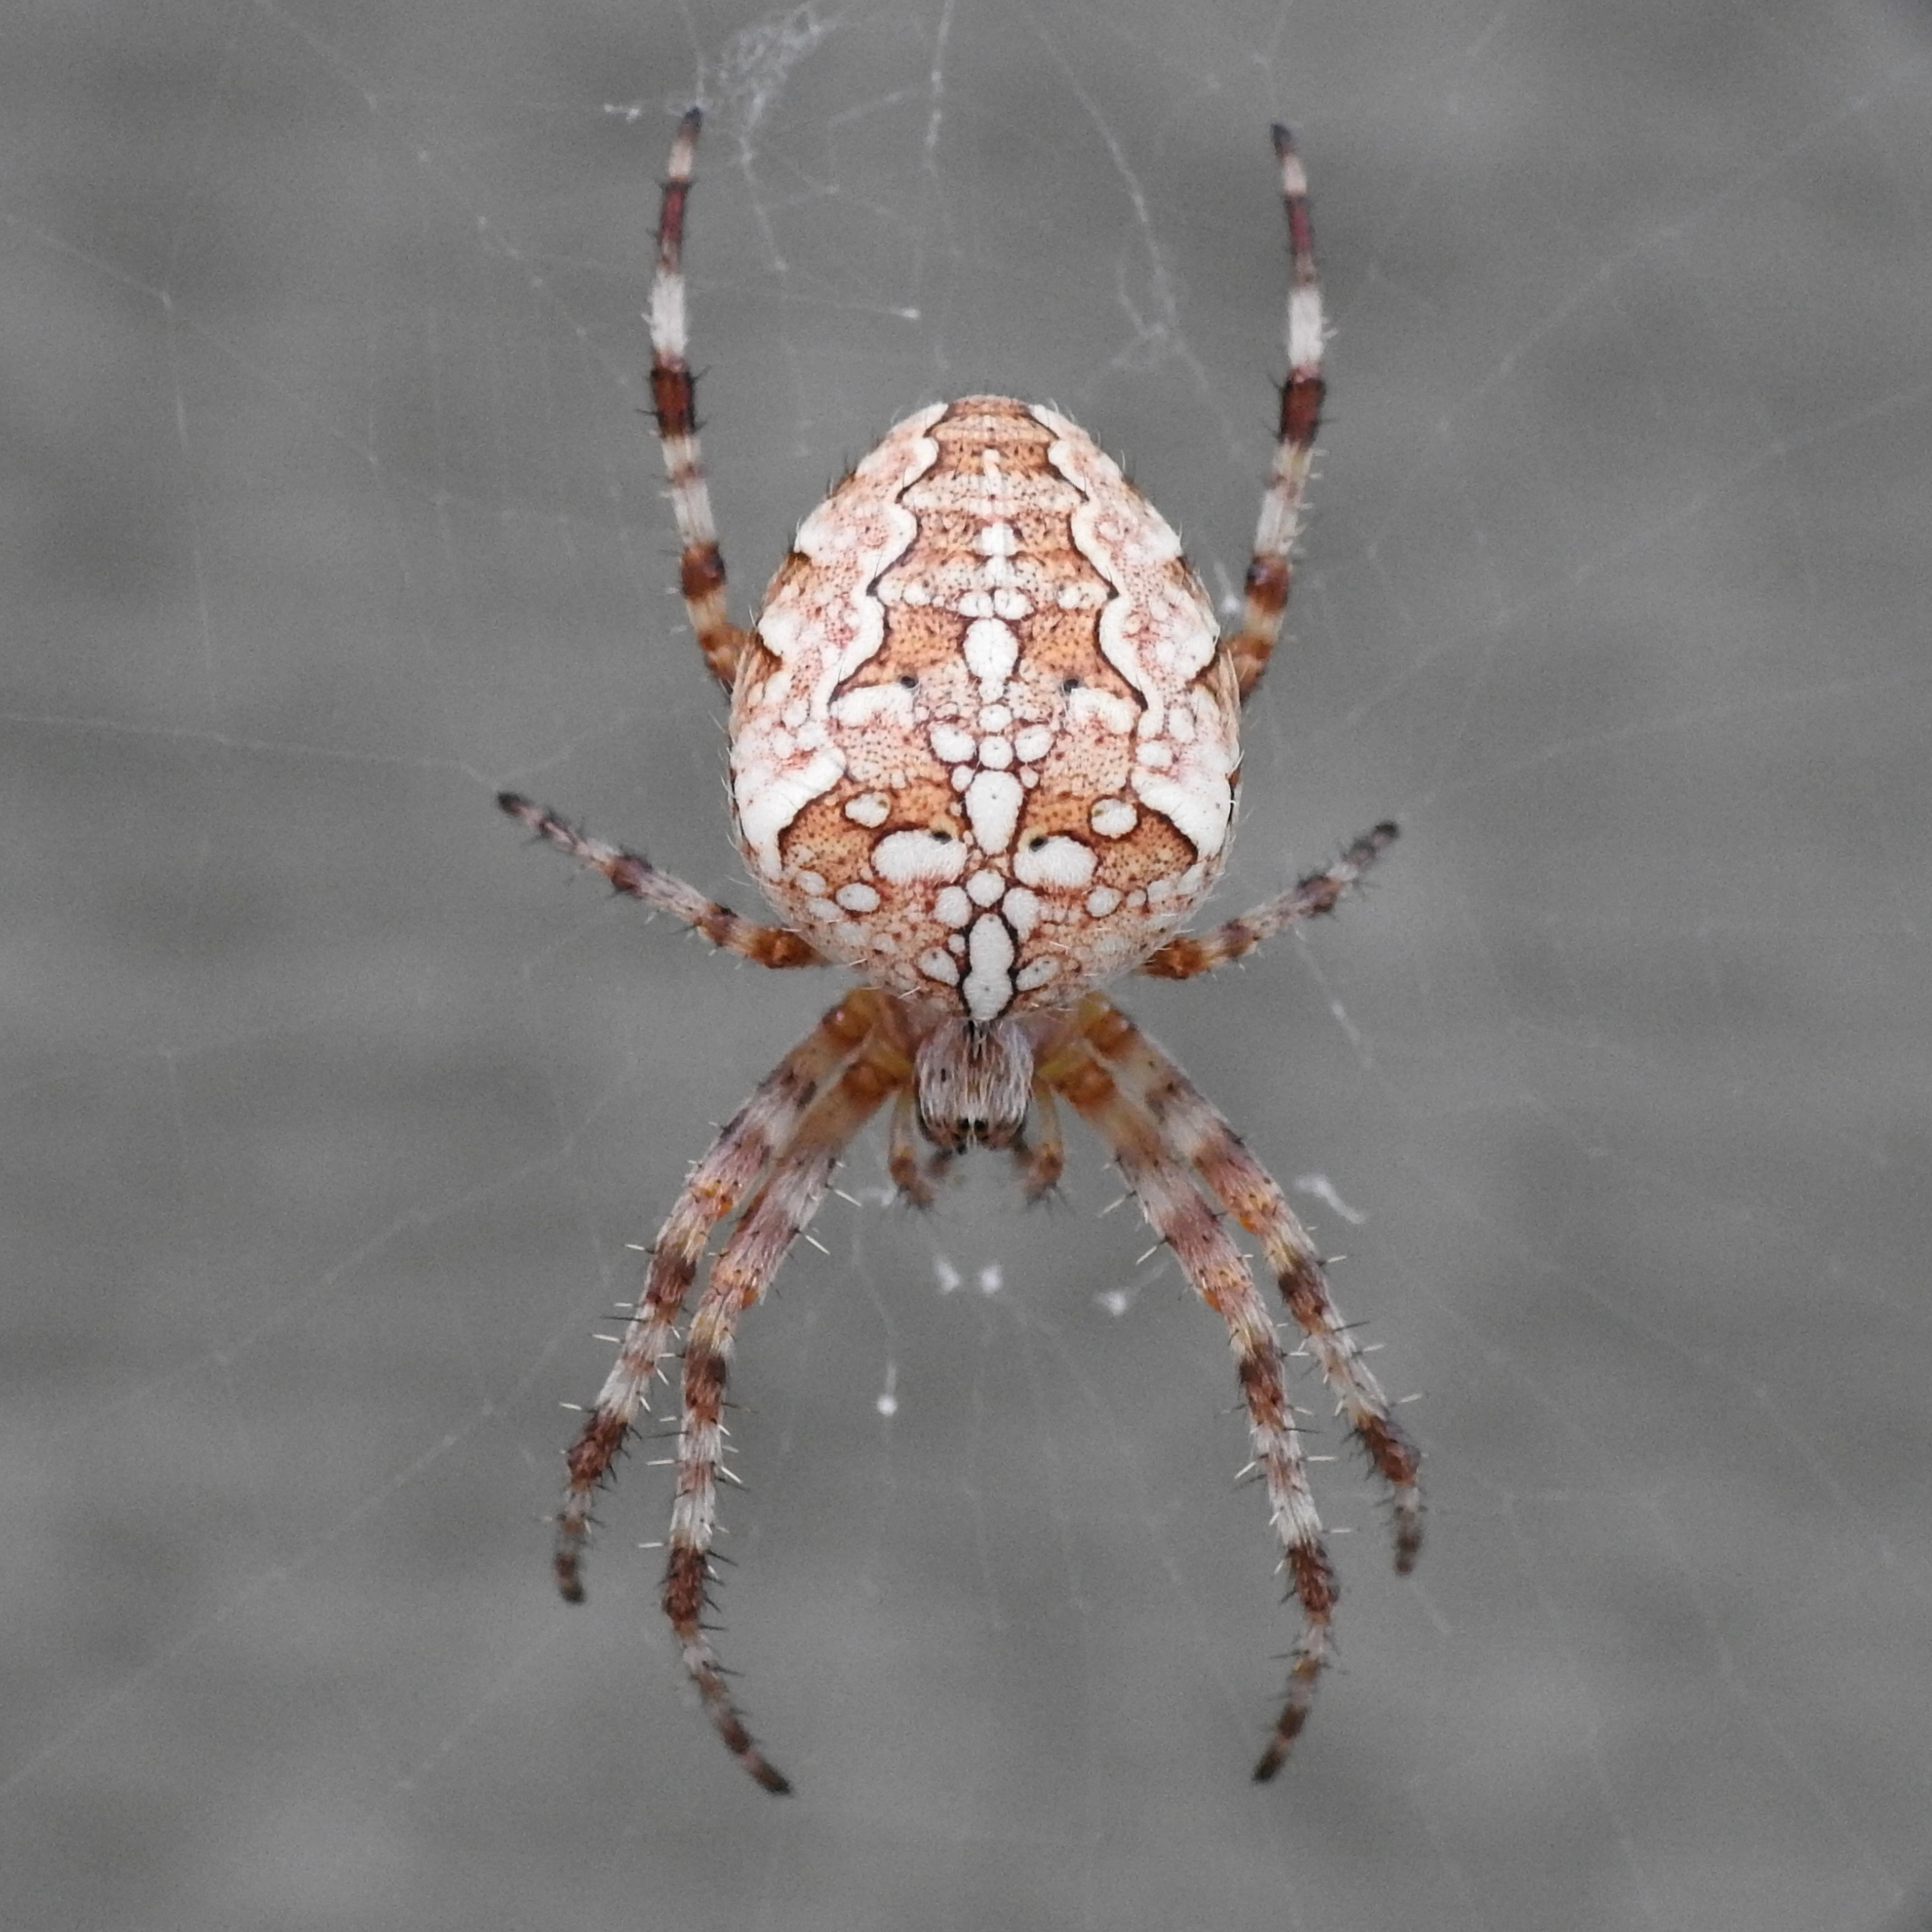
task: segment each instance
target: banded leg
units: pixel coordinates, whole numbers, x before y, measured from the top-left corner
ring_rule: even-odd
[[[657,256],[648,316],[652,346],[651,385],[654,410],[680,539],[680,587],[694,634],[711,670],[728,690],[733,686],[740,658],[749,639],[730,621],[726,599],[726,578],[697,435],[694,379],[687,360],[687,304],[682,260],[684,219],[701,120],[701,112],[694,105],[681,118],[663,187]]]
[[[1134,970],[1143,976],[1174,980],[1191,979],[1245,956],[1283,928],[1310,918],[1330,914],[1397,836],[1397,825],[1385,821],[1352,842],[1337,862],[1323,871],[1308,875],[1287,892],[1204,934],[1178,935],[1162,944]]]
[[[1393,1418],[1390,1406],[1329,1294],[1320,1254],[1277,1183],[1253,1157],[1225,1119],[1174,1062],[1117,1009],[1088,1029],[1088,1039],[1116,1078],[1158,1124],[1164,1139],[1193,1166],[1215,1199],[1259,1240],[1292,1316],[1350,1429],[1393,1493],[1395,1568],[1405,1575],[1412,1569],[1421,1544],[1420,1452]]]
[[[1154,1117],[1117,1081],[1088,1045],[1075,1041],[1055,1055],[1048,1067],[1054,1085],[1105,1141],[1154,1231],[1172,1250],[1194,1289],[1225,1321],[1249,1422],[1253,1464],[1265,1484],[1270,1517],[1303,1622],[1274,1740],[1254,1773],[1258,1780],[1271,1777],[1304,1722],[1327,1657],[1337,1587],[1307,1477],[1304,1454],[1286,1389],[1283,1364],[1272,1323],[1245,1262]],[[1089,1004],[1101,1024],[1113,1009],[1096,996]]]
[[[1262,677],[1278,638],[1292,584],[1292,559],[1325,390],[1322,371],[1324,332],[1322,295],[1315,265],[1306,173],[1288,128],[1278,124],[1273,130],[1288,231],[1290,274],[1286,331],[1288,374],[1282,386],[1276,452],[1257,526],[1241,629],[1227,642],[1244,702]]]
[[[497,795],[498,807],[540,838],[603,875],[615,890],[646,902],[654,910],[666,912],[704,935],[715,945],[770,968],[786,968],[828,964],[826,958],[803,935],[790,928],[749,920],[708,898],[681,879],[659,869],[642,855],[588,836],[563,819],[516,794],[506,791]]]
[[[704,1620],[712,1574],[709,1558],[716,1528],[716,1490],[724,1435],[721,1417],[737,1326],[745,1311],[759,1298],[823,1199],[843,1148],[893,1091],[902,1075],[885,1055],[861,1053],[805,1113],[773,1160],[769,1174],[717,1257],[693,1318],[684,1355],[682,1420],[677,1451],[678,1476],[662,1603],[708,1714],[733,1753],[763,1789],[782,1795],[791,1786],[757,1748],[730,1695]]]
[[[785,1058],[727,1125],[693,1170],[653,1245],[644,1294],[623,1334],[619,1354],[567,1457],[569,1479],[558,1521],[553,1563],[560,1593],[571,1602],[584,1600],[581,1566],[594,1499],[646,1402],[650,1385],[675,1344],[676,1323],[711,1232],[738,1206],[795,1130],[828,1079],[850,1057],[869,1030],[869,996],[861,993],[832,1009]]]

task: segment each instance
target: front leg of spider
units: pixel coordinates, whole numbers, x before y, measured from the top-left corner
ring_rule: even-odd
[[[1305,1722],[1328,1652],[1337,1591],[1272,1320],[1225,1221],[1255,1236],[1308,1352],[1393,1500],[1398,1568],[1420,1545],[1419,1462],[1331,1298],[1319,1254],[1277,1186],[1181,1070],[1096,989],[1123,972],[1189,980],[1245,954],[1283,927],[1333,910],[1396,836],[1384,824],[1284,895],[1200,935],[1179,931],[1224,868],[1232,829],[1241,710],[1278,642],[1323,393],[1323,320],[1302,163],[1285,129],[1274,134],[1289,236],[1288,375],[1240,626],[1224,638],[1172,529],[1079,426],[1046,407],[988,394],[927,407],[895,427],[803,522],[751,630],[733,625],[699,443],[687,349],[682,242],[700,119],[695,108],[680,122],[663,191],[650,317],[653,404],[682,543],[681,586],[704,661],[731,691],[730,787],[735,838],[780,922],[745,919],[634,852],[601,843],[514,792],[498,803],[540,839],[742,959],[775,968],[836,963],[861,980],[766,1078],[693,1169],[652,1247],[644,1291],[572,1448],[553,1560],[561,1593],[580,1601],[592,1505],[676,1348],[679,1323],[714,1238],[718,1246],[685,1340],[663,1607],[687,1674],[730,1752],[766,1790],[791,1787],[754,1741],[727,1686],[709,1627],[726,1385],[739,1327],[816,1212],[845,1148],[875,1113],[886,1113],[888,1171],[907,1199],[927,1203],[951,1164],[978,1146],[1005,1150],[1029,1199],[1051,1192],[1064,1166],[1060,1104],[1095,1130],[1194,1289],[1225,1324],[1257,1470],[1300,1623],[1285,1699],[1256,1776],[1271,1777]]]

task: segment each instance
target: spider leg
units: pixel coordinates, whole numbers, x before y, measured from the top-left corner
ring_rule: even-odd
[[[1290,270],[1286,333],[1288,374],[1282,386],[1276,452],[1257,526],[1241,629],[1226,642],[1244,702],[1259,681],[1278,641],[1292,584],[1292,558],[1325,390],[1322,373],[1324,326],[1321,291],[1316,270],[1305,171],[1288,129],[1278,124],[1273,130],[1287,224]]]
[[[1032,1119],[1011,1149],[1025,1199],[1030,1205],[1044,1199],[1058,1185],[1064,1168],[1064,1141],[1059,1112],[1051,1089],[1036,1081],[1032,1095]]]
[[[567,821],[517,794],[506,791],[497,795],[498,807],[539,837],[605,877],[613,889],[683,921],[721,948],[773,969],[824,964],[828,961],[803,935],[790,928],[751,921],[707,897],[681,879],[656,867],[646,857],[588,836]]]
[[[902,1087],[896,1096],[890,1121],[887,1161],[889,1174],[902,1196],[913,1205],[924,1209],[937,1199],[938,1185],[952,1166],[956,1157],[947,1152],[922,1145],[916,1124],[916,1107],[912,1088]]]
[[[1173,1060],[1116,1009],[1088,1030],[1088,1039],[1115,1075],[1158,1124],[1164,1137],[1194,1167],[1216,1200],[1261,1241],[1287,1305],[1352,1432],[1395,1494],[1397,1569],[1411,1570],[1422,1540],[1417,1482],[1422,1456],[1391,1415],[1389,1405],[1329,1294],[1319,1251],[1276,1183],[1253,1157],[1226,1120]]]
[[[1330,913],[1398,836],[1396,825],[1385,821],[1355,840],[1336,862],[1322,872],[1309,874],[1288,891],[1204,934],[1179,935],[1163,943],[1134,970],[1144,976],[1175,980],[1192,978],[1247,954],[1284,927],[1311,918]]]
[[[789,1791],[790,1784],[757,1748],[730,1695],[704,1620],[712,1577],[710,1554],[716,1531],[716,1489],[724,1436],[721,1415],[737,1327],[745,1311],[759,1298],[822,1200],[843,1148],[910,1073],[910,1066],[889,1041],[875,1035],[799,1117],[772,1159],[769,1174],[717,1257],[694,1315],[683,1358],[682,1419],[677,1450],[677,1492],[672,1517],[662,1604],[680,1645],[685,1666],[727,1747],[761,1785],[776,1794]]]
[[[651,1383],[675,1345],[676,1323],[712,1231],[738,1206],[793,1133],[828,1078],[843,1066],[869,1031],[871,996],[861,993],[830,1011],[762,1082],[694,1167],[652,1247],[644,1296],[625,1328],[617,1358],[568,1456],[568,1483],[559,1518],[553,1566],[561,1595],[573,1603],[584,1599],[581,1567],[593,1501],[646,1401]]]
[[[729,689],[749,636],[730,621],[726,600],[726,578],[699,441],[693,376],[689,366],[686,286],[681,261],[684,217],[702,116],[694,105],[681,118],[662,191],[657,258],[648,315],[653,353],[651,374],[653,408],[670,485],[671,499],[681,540],[680,587],[696,640],[713,674]]]
[[[1194,1289],[1225,1321],[1249,1420],[1253,1463],[1265,1486],[1270,1519],[1303,1620],[1274,1740],[1255,1774],[1269,1777],[1304,1723],[1327,1656],[1337,1587],[1307,1476],[1299,1433],[1286,1393],[1282,1360],[1266,1307],[1242,1257],[1162,1125],[1101,1062],[1100,1043],[1117,1011],[1101,997],[1091,994],[1077,1011],[1082,1030],[1065,1038],[1042,1064],[1041,1072],[1104,1140],[1151,1228],[1172,1250]]]
[[[1329,1294],[1319,1252],[1273,1179],[1251,1155],[1226,1120],[1174,1063],[1115,1009],[1088,1029],[1088,1041],[1125,1088],[1157,1124],[1161,1134],[1196,1170],[1215,1199],[1260,1241],[1287,1306],[1351,1430],[1393,1494],[1395,1567],[1402,1575],[1412,1570],[1421,1546],[1420,1451],[1392,1416],[1390,1406]],[[1255,1775],[1265,1780],[1278,1768],[1302,1721],[1291,1701]]]

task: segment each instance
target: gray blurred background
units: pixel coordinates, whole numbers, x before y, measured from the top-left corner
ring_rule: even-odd
[[[0,1887],[10,1926],[1873,1927],[1915,1923],[1932,1860],[1927,1126],[1932,46],[1923,10],[1884,5],[170,2],[15,10],[3,29],[6,1335]],[[1334,325],[1331,409],[1291,637],[1251,712],[1244,840],[1220,906],[1232,910],[1388,814],[1405,825],[1373,891],[1306,939],[1195,985],[1126,990],[1344,1253],[1335,1272],[1428,1454],[1429,1545],[1412,1580],[1390,1572],[1377,1500],[1350,1455],[1318,1470],[1345,1588],[1335,1674],[1280,1781],[1249,1783],[1290,1632],[1218,1327],[1125,1212],[1084,1141],[1061,1209],[1025,1215],[993,1162],[923,1219],[883,1205],[877,1147],[746,1327],[726,1660],[798,1796],[779,1804],[734,1769],[684,1694],[654,1608],[668,1480],[634,1455],[605,1517],[586,1608],[555,1600],[542,1520],[608,1349],[595,1332],[690,1160],[833,991],[826,975],[758,976],[614,902],[497,816],[515,783],[743,903],[725,829],[720,703],[684,632],[644,400],[650,235],[671,117],[694,94],[712,109],[688,250],[707,445],[738,610],[748,612],[793,522],[890,421],[923,401],[989,386],[1078,415],[1183,529],[1219,597],[1239,584],[1266,460],[1285,283],[1267,124],[1285,117],[1306,151]]]

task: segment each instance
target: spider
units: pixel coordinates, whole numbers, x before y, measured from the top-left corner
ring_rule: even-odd
[[[1253,1776],[1271,1778],[1303,1726],[1328,1649],[1336,1593],[1273,1323],[1224,1216],[1253,1235],[1348,1427],[1393,1493],[1396,1568],[1406,1573],[1420,1549],[1419,1459],[1328,1295],[1322,1258],[1276,1183],[1178,1066],[1097,988],[1118,973],[1184,980],[1244,956],[1286,926],[1331,910],[1397,836],[1383,823],[1286,893],[1206,933],[1177,931],[1226,863],[1238,779],[1240,708],[1262,677],[1281,629],[1322,398],[1323,324],[1304,171],[1288,130],[1274,129],[1292,269],[1278,436],[1237,628],[1224,638],[1172,528],[1080,427],[1050,408],[987,394],[924,407],[895,426],[804,521],[751,629],[734,625],[697,437],[681,248],[701,114],[681,120],[663,184],[650,314],[652,401],[681,543],[681,588],[698,646],[731,696],[729,778],[736,840],[784,924],[757,923],[512,792],[497,803],[535,834],[732,953],[772,968],[842,964],[861,979],[783,1058],[698,1161],[658,1235],[618,1356],[571,1450],[553,1564],[563,1596],[579,1602],[592,1505],[676,1342],[677,1323],[709,1241],[733,1215],[686,1337],[663,1608],[705,1710],[734,1757],[767,1791],[791,1787],[753,1740],[725,1683],[707,1622],[727,1377],[737,1328],[816,1211],[844,1148],[876,1112],[888,1110],[888,1171],[903,1197],[924,1206],[951,1162],[976,1145],[1009,1152],[1027,1199],[1046,1196],[1063,1173],[1063,1104],[1094,1129],[1194,1290],[1226,1323],[1257,1474],[1301,1622],[1278,1718]]]

